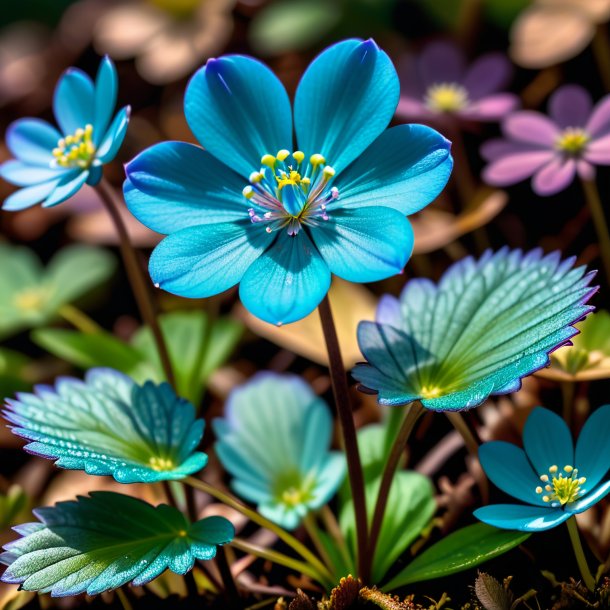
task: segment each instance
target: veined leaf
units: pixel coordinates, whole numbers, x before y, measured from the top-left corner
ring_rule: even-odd
[[[413,583],[442,577],[475,567],[508,551],[522,543],[531,535],[527,532],[523,532],[499,529],[482,523],[477,523],[453,532],[429,548],[411,562],[383,588],[388,591]]]
[[[84,382],[71,378],[59,379],[55,387],[37,386],[34,394],[20,393],[15,400],[9,400],[4,415],[12,425],[13,432],[33,442],[25,446],[29,452],[55,460],[57,466],[69,469],[81,469],[92,475],[111,475],[120,483],[146,482],[179,479],[202,469],[207,464],[207,455],[194,451],[203,436],[204,420],[196,420],[193,406],[185,400],[178,398],[168,384],[156,385],[148,381],[141,387],[128,377],[111,369],[92,369],[87,374]]]
[[[60,502],[54,507],[41,508],[34,511],[40,522],[30,523],[14,528],[23,537],[6,545],[0,560],[9,566],[2,577],[3,582],[19,584],[24,589],[59,596],[77,595],[84,592],[93,595],[119,587],[129,582],[137,586],[145,584],[168,569],[178,574],[184,574],[192,569],[195,559],[208,560],[216,555],[216,546],[231,542],[235,530],[229,521],[221,517],[209,517],[190,525],[180,511],[166,505],[154,507],[136,498],[111,492],[94,492],[88,497],[79,497],[76,501]]]

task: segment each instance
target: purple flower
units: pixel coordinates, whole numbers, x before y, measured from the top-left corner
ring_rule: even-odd
[[[532,188],[539,196],[552,195],[566,188],[573,180],[576,174],[583,180],[592,180],[595,176],[595,165],[610,165],[610,95],[606,96],[593,107],[591,97],[585,89],[576,85],[564,85],[551,96],[548,106],[549,117],[534,111],[518,111],[508,116],[501,125],[505,139],[492,140],[483,145],[481,153],[489,163],[483,173],[483,179],[493,186],[507,186],[521,181],[533,175]]]
[[[456,45],[446,42],[434,42],[425,47],[419,56],[409,58],[399,66],[399,74],[401,81],[401,95],[397,110],[397,116],[404,120],[418,120],[422,121],[456,119],[467,121],[496,121],[519,106],[519,97],[510,93],[500,92],[510,79],[512,70],[509,61],[501,53],[493,53],[482,56],[468,67],[463,53]]]

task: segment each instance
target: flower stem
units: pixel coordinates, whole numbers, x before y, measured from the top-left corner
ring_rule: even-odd
[[[228,600],[231,605],[230,607],[239,600],[239,592],[226,556],[226,551],[221,545],[217,549],[215,560],[222,580],[224,591]]]
[[[318,307],[329,360],[329,367],[334,396],[339,418],[346,455],[351,492],[354,505],[358,555],[357,559],[358,575],[364,582],[368,582],[368,563],[366,559],[367,535],[367,520],[363,471],[358,447],[356,431],[350,400],[346,373],[343,362],[328,295],[326,295]]]
[[[148,284],[145,278],[135,250],[131,244],[127,230],[119,211],[119,204],[113,187],[103,177],[96,189],[102,201],[114,224],[120,240],[120,248],[128,277],[144,323],[151,329],[165,375],[169,383],[175,387],[175,381],[166,344],[156,316],[152,298]]]
[[[58,310],[59,315],[81,332],[85,334],[96,334],[102,332],[102,328],[91,318],[86,314],[71,304],[63,304]]]
[[[367,551],[367,555],[370,567],[372,565],[381,528],[394,475],[407,441],[414,428],[416,422],[424,411],[424,409],[420,402],[415,402],[412,406],[405,411],[403,420],[393,443],[385,465],[377,497],[370,533]]]
[[[331,571],[336,572],[336,568],[325,547],[319,535],[319,533],[315,518],[312,512],[308,512],[303,519],[303,524],[307,533],[319,556]]]
[[[282,540],[296,552],[300,554],[315,570],[332,581],[332,576],[328,570],[320,560],[302,543],[278,525],[267,519],[254,510],[250,509],[230,494],[222,491],[203,481],[190,476],[181,480],[185,483],[197,489],[206,493],[245,516],[255,523],[273,532]]]
[[[579,569],[586,586],[592,593],[595,589],[595,581],[590,571],[585,557],[576,522],[575,517],[571,516],[566,522],[570,538]]]
[[[334,540],[347,566],[351,566],[352,562],[352,558],[349,551],[343,534],[334,514],[327,504],[320,509],[320,515],[324,523],[326,530]]]
[[[289,568],[308,576],[327,586],[332,586],[333,582],[332,578],[322,576],[319,572],[308,563],[305,563],[273,550],[261,547],[235,537],[230,543],[230,545],[244,552]]]
[[[594,180],[582,180],[582,184],[585,196],[593,221],[597,234],[601,257],[605,270],[606,278],[609,285],[610,283],[610,236],[598,189]]]
[[[119,601],[123,609],[124,610],[133,610],[133,607],[122,588],[120,587],[116,589],[116,594]]]
[[[597,65],[600,77],[606,91],[610,91],[610,45],[608,41],[608,35],[607,26],[604,24],[599,24],[592,42],[592,49]]]

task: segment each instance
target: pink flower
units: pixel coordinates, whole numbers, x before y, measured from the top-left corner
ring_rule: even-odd
[[[500,92],[511,77],[511,64],[501,53],[493,53],[482,56],[467,67],[465,58],[461,50],[453,44],[446,42],[434,42],[425,47],[419,56],[407,58],[399,64],[399,76],[401,80],[401,95],[396,115],[403,120],[435,121],[444,121],[448,119],[481,122],[498,120],[518,106],[519,100],[515,94]]]
[[[565,189],[573,180],[576,175],[585,180],[592,180],[595,176],[595,165],[610,165],[610,95],[606,96],[593,107],[591,97],[585,89],[576,85],[563,85],[551,97],[548,105],[549,117],[534,111],[517,111],[508,116],[501,125],[505,139],[492,140],[482,145],[481,154],[489,163],[483,172],[483,181],[495,186],[505,186],[514,184],[532,176],[532,188],[540,196],[552,195]]]

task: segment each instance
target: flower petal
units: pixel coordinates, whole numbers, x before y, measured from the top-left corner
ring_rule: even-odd
[[[193,226],[182,229],[165,238],[154,250],[150,258],[149,269],[153,281],[168,292],[191,298],[203,298],[223,292],[238,283],[248,267],[267,247],[271,238],[264,230],[254,230],[249,220],[242,223],[225,223]]]
[[[424,48],[419,58],[418,64],[420,76],[426,87],[438,83],[461,83],[464,77],[465,63],[464,57],[462,52],[455,44],[444,41],[438,41],[430,43]]]
[[[335,182],[340,194],[337,206],[348,208],[377,205],[390,207],[399,211],[404,215],[415,213],[435,199],[445,186],[449,178],[453,163],[450,153],[450,142],[433,129],[422,125],[401,125],[387,130],[372,143],[360,157],[338,176]]]
[[[584,154],[584,157],[588,162],[601,165],[610,165],[610,133],[598,139],[593,140],[587,147]]]
[[[125,106],[119,111],[104,136],[96,152],[96,158],[103,163],[107,163],[115,157],[123,142],[128,126],[131,110],[129,106]]]
[[[252,58],[236,55],[231,55],[216,59],[211,59],[196,73],[188,84],[185,96],[185,115],[189,126],[198,140],[211,154],[246,178],[251,172],[260,169],[261,158],[265,153],[274,155],[281,149],[291,148],[292,138],[292,123],[290,103],[284,87],[274,74],[263,64]]]
[[[566,506],[566,511],[573,513],[580,513],[585,511],[595,504],[600,501],[610,493],[610,481],[607,481],[589,493],[579,500]]]
[[[487,161],[494,161],[513,154],[544,151],[550,153],[549,149],[538,145],[528,144],[497,138],[484,142],[480,149],[481,156]]]
[[[574,159],[570,158],[557,157],[543,167],[534,175],[532,183],[533,190],[539,195],[544,196],[555,194],[561,191],[571,184],[574,178],[576,171],[576,163]]]
[[[45,208],[54,206],[59,204],[66,200],[76,193],[83,185],[87,180],[90,172],[77,169],[70,172],[63,176],[52,193],[48,196],[42,204]]]
[[[496,186],[508,186],[519,182],[529,177],[536,172],[539,168],[552,161],[555,152],[543,150],[541,151],[526,151],[508,155],[497,159],[493,161],[483,170],[482,177],[486,183]]]
[[[526,110],[524,111],[519,111],[507,117],[502,124],[502,131],[508,137],[516,140],[522,142],[547,146],[553,148],[556,140],[560,133],[558,126],[550,119],[546,116],[538,112]]]
[[[303,230],[295,236],[290,236],[286,230],[281,230],[277,240],[270,249],[248,268],[240,284],[239,294],[244,305],[251,313],[267,322],[280,325],[293,322],[303,318],[313,311],[325,296],[330,286],[330,272],[327,265]]]
[[[320,54],[310,65],[303,76],[297,90],[294,104],[295,128],[299,148],[307,154],[320,153],[338,173],[361,154],[387,127],[395,111],[398,102],[400,85],[393,64],[385,52],[381,51],[373,40],[364,41],[351,39],[333,45]]]
[[[401,120],[410,121],[415,121],[430,120],[437,114],[431,111],[425,104],[418,100],[401,94],[396,111],[396,117]]]
[[[586,477],[585,489],[592,490],[604,477],[610,468],[610,405],[604,405],[598,409],[588,418],[581,431],[576,445],[575,456],[575,465],[579,470],[579,475]]]
[[[483,522],[498,528],[515,530],[536,532],[550,529],[562,523],[573,515],[565,510],[513,504],[497,504],[482,507],[474,511],[474,516]]]
[[[466,120],[485,121],[496,121],[502,118],[519,107],[520,101],[517,95],[507,93],[498,93],[498,94],[487,96],[471,104],[464,110],[459,112],[459,116]]]
[[[64,136],[72,134],[79,128],[83,128],[88,124],[93,124],[94,120],[95,96],[93,83],[87,74],[76,68],[68,68],[61,77],[55,89],[53,101],[53,109],[56,120]]]
[[[98,146],[101,140],[105,134],[116,105],[118,84],[117,72],[112,60],[106,55],[102,60],[99,67],[95,83],[94,120],[93,124],[94,128],[93,137],[95,145]]]
[[[508,84],[512,74],[512,66],[506,57],[501,53],[489,53],[475,60],[468,69],[462,83],[465,88],[468,92],[469,98],[474,101],[477,101],[484,97],[499,91]]]
[[[25,118],[14,121],[8,128],[5,136],[7,146],[15,158],[33,165],[48,167],[53,159],[52,151],[57,145],[62,136],[55,128],[45,121],[35,118]]]
[[[563,129],[569,127],[586,127],[592,108],[592,100],[590,95],[583,87],[576,85],[565,85],[556,90],[551,97],[548,105],[550,117]]]
[[[594,138],[610,133],[610,95],[606,95],[596,104],[590,117],[585,127],[585,129],[590,136]]]
[[[570,431],[564,420],[553,412],[543,407],[537,407],[532,411],[527,420],[523,432],[523,442],[525,451],[537,475],[548,474],[548,469],[555,464],[560,470],[566,465],[574,465],[574,454],[573,443]]]
[[[413,232],[409,221],[399,212],[393,209],[379,206],[351,209],[336,209],[329,212],[329,220],[320,222],[311,232],[314,242],[332,273],[346,280],[356,282],[368,282],[381,280],[401,272],[409,259],[413,248]]]
[[[5,180],[17,186],[30,186],[51,180],[61,178],[64,173],[69,170],[59,168],[31,165],[18,160],[10,160],[0,164],[0,177]]]
[[[375,315],[375,320],[380,324],[389,324],[400,328],[401,322],[401,308],[399,299],[393,295],[385,294],[380,297]]]
[[[513,444],[501,441],[484,443],[479,449],[479,459],[486,475],[496,486],[506,493],[524,502],[535,505],[546,506],[541,496],[534,491],[541,483],[539,477],[533,470],[531,465],[522,449]]]
[[[7,197],[2,205],[2,209],[8,211],[18,211],[32,206],[43,201],[56,187],[59,181],[54,180],[27,187],[19,190]]]
[[[248,219],[247,205],[242,193],[244,179],[203,149],[195,145],[179,142],[163,142],[147,149],[141,153],[126,166],[127,180],[123,189],[127,205],[132,214],[145,225],[155,231],[166,234],[194,225]]]

